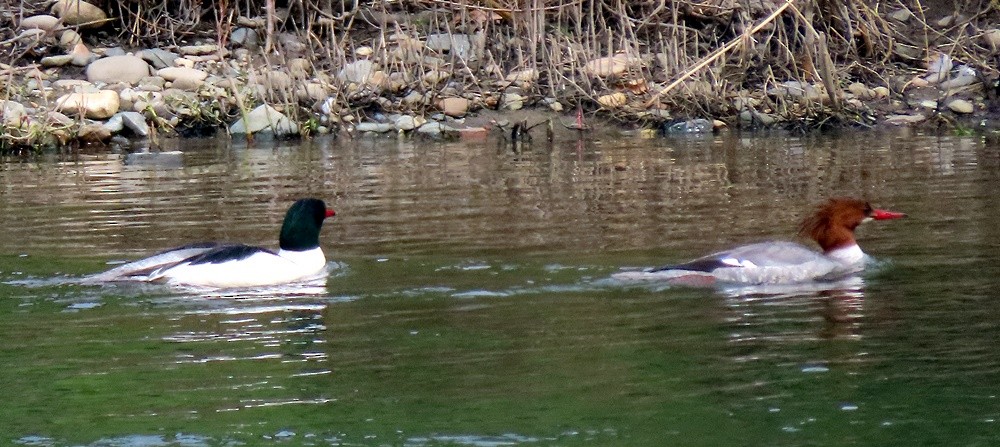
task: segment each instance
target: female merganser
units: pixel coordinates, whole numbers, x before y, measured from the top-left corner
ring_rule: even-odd
[[[905,214],[873,208],[866,201],[846,198],[834,198],[819,207],[815,213],[802,222],[799,233],[816,241],[824,252],[820,253],[801,245],[791,242],[769,242],[752,244],[717,253],[681,264],[634,272],[624,272],[613,275],[616,280],[650,280],[692,285],[709,285],[717,283],[744,284],[787,284],[838,279],[862,271],[868,258],[858,245],[854,236],[854,229],[862,223],[872,220],[885,220],[905,217]]]
[[[327,209],[323,200],[308,198],[296,201],[286,213],[279,237],[279,250],[275,252],[264,248],[239,244],[197,243],[175,248],[138,261],[125,264],[105,272],[89,277],[86,282],[128,281],[159,282],[175,285],[218,288],[270,286],[317,279],[326,272],[326,259],[319,245],[319,234],[324,219],[336,215],[332,209]]]

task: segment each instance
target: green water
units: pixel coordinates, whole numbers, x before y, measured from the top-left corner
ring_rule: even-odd
[[[1000,368],[998,282],[998,147],[977,139],[863,134],[843,137],[667,140],[611,139],[533,147],[519,154],[492,143],[418,143],[389,140],[316,141],[294,146],[246,148],[208,140],[180,141],[184,155],[144,158],[113,153],[69,154],[6,159],[0,172],[0,223],[7,230],[0,244],[0,444],[72,446],[241,445],[994,445],[1000,442]],[[858,282],[834,290],[770,292],[617,285],[605,279],[619,269],[673,262],[738,243],[793,236],[796,223],[811,205],[830,195],[855,195],[909,214],[909,219],[862,227],[858,235],[864,250],[884,262]],[[106,262],[135,258],[193,240],[221,239],[273,246],[282,213],[293,199],[305,196],[323,197],[339,214],[325,226],[321,243],[337,267],[320,292],[198,294],[154,286],[81,286],[72,281],[107,267]]]

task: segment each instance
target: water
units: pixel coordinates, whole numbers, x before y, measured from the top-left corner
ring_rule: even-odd
[[[323,140],[270,147],[233,146],[214,140],[167,141],[164,154],[66,153],[4,158],[0,169],[0,327],[0,444],[61,446],[342,445],[994,445],[1000,441],[1000,356],[997,287],[1000,155],[997,143],[974,138],[871,134],[812,137],[703,137],[659,140],[600,138],[512,149],[494,142],[416,143],[389,139]],[[813,205],[832,195],[864,196],[877,205],[909,213],[909,219],[864,225],[859,231],[860,244],[882,264],[861,279],[820,289],[716,290],[614,284],[605,278],[621,269],[675,262],[740,243],[793,237],[797,222]],[[320,196],[339,213],[325,225],[321,241],[337,268],[324,287],[235,293],[197,293],[147,285],[81,286],[72,281],[116,263],[195,240],[229,240],[272,246],[286,206],[301,196]]]

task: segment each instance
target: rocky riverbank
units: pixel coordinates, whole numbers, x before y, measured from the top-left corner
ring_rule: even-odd
[[[994,10],[971,16],[956,10],[935,12],[941,17],[930,21],[929,11],[903,8],[881,12],[876,26],[887,36],[934,30],[939,36],[915,47],[912,39],[891,41],[881,49],[868,49],[889,62],[866,67],[858,54],[853,60],[831,49],[833,36],[808,27],[791,58],[796,65],[779,70],[776,62],[763,63],[770,73],[741,73],[737,83],[729,72],[752,63],[735,57],[736,52],[772,51],[769,46],[750,46],[755,39],[782,31],[779,17],[802,17],[785,2],[775,2],[770,10],[750,11],[757,19],[742,32],[703,50],[697,59],[682,59],[684,43],[674,42],[674,51],[641,51],[642,43],[589,51],[541,33],[536,44],[502,30],[509,18],[500,7],[433,10],[435,25],[416,26],[424,15],[382,17],[381,28],[334,30],[324,44],[312,34],[290,28],[287,16],[280,31],[274,31],[274,17],[238,17],[211,31],[194,32],[167,45],[124,45],[128,23],[109,17],[106,7],[77,0],[60,0],[52,3],[0,9],[0,21],[9,26],[0,48],[12,57],[0,64],[0,147],[9,149],[78,144],[106,144],[116,138],[156,138],[225,131],[237,138],[290,137],[330,132],[481,136],[496,131],[509,138],[526,138],[539,129],[586,132],[597,119],[609,119],[627,127],[682,133],[769,127],[878,126],[920,126],[994,130],[999,109],[996,64],[1000,47],[1000,28],[979,26]],[[525,108],[538,110],[531,120],[512,122],[502,114]],[[856,22],[858,39],[875,32]],[[523,49],[553,52],[532,59]],[[500,43],[490,40],[503,31],[509,41]]]

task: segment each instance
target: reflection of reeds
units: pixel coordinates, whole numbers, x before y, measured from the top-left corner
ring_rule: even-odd
[[[518,154],[486,145],[455,142],[421,145],[406,140],[360,139],[337,142],[316,139],[296,146],[228,149],[197,148],[185,140],[184,167],[123,164],[114,154],[67,155],[51,162],[6,164],[0,183],[10,205],[0,208],[0,222],[8,233],[7,244],[93,253],[93,243],[105,244],[95,252],[128,253],[167,247],[199,239],[245,241],[270,245],[287,203],[306,194],[325,198],[339,213],[323,232],[341,251],[370,253],[448,250],[573,249],[651,249],[687,240],[692,255],[739,242],[786,235],[792,237],[802,213],[830,195],[852,195],[878,202],[905,187],[940,200],[941,194],[976,194],[976,176],[954,175],[996,158],[970,139],[854,137],[812,141],[794,138],[683,140],[669,142],[641,140],[575,147],[538,148]],[[49,217],[57,212],[69,228],[53,227]],[[936,189],[944,176],[951,179],[947,189]],[[168,139],[163,149],[180,142]]]

